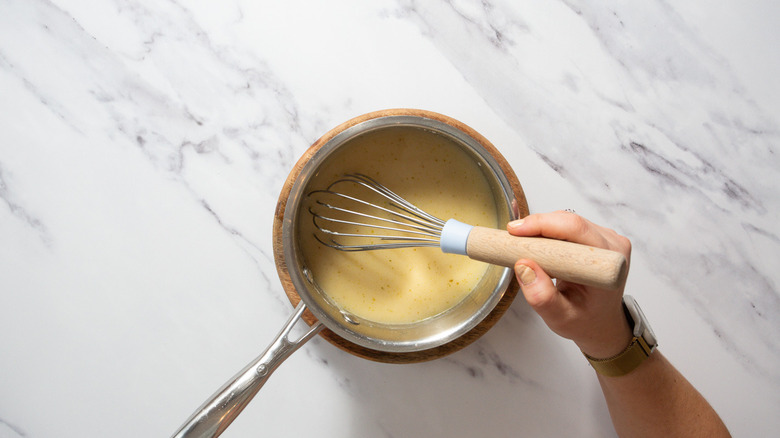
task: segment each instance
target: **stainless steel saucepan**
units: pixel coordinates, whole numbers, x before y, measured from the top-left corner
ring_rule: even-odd
[[[479,337],[477,327],[489,320],[491,326],[508,305],[516,290],[506,293],[513,279],[513,272],[508,268],[490,266],[474,291],[462,302],[443,314],[411,324],[381,324],[360,318],[343,311],[329,300],[318,287],[302,256],[299,242],[312,236],[299,235],[299,216],[307,213],[302,207],[303,198],[313,188],[309,186],[316,173],[357,137],[377,130],[418,129],[444,136],[463,149],[480,167],[493,192],[499,219],[503,223],[528,214],[525,199],[516,177],[502,156],[486,139],[464,124],[440,114],[419,110],[399,109],[374,112],[353,119],[333,129],[311,146],[292,170],[279,198],[274,229],[274,245],[277,269],[285,289],[292,302],[299,301],[288,321],[266,350],[231,379],[209,399],[183,424],[173,437],[215,437],[220,435],[242,411],[279,365],[291,354],[322,330],[323,336],[348,352],[353,345],[359,356],[381,360],[381,356],[414,357],[417,361],[438,356],[427,352],[452,352]],[[303,318],[309,325],[300,336],[291,337],[292,329]]]

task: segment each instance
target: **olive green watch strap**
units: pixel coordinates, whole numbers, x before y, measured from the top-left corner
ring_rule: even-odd
[[[634,337],[626,349],[612,357],[604,359],[597,359],[583,353],[595,370],[600,374],[611,377],[615,377],[625,375],[637,368],[642,362],[648,358],[652,351],[652,349],[642,337]]]

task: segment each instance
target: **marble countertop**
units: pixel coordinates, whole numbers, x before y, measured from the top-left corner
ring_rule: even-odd
[[[168,437],[214,390],[263,350],[293,310],[278,281],[272,253],[271,226],[280,188],[297,158],[323,133],[354,116],[380,109],[401,107],[429,109],[463,121],[492,141],[518,173],[532,212],[571,208],[632,238],[634,250],[627,292],[639,299],[660,340],[660,348],[715,407],[735,436],[772,436],[780,427],[780,354],[775,335],[780,327],[779,213],[780,64],[777,52],[779,5],[773,0],[706,2],[464,1],[140,1],[4,0],[0,14],[0,437]],[[573,344],[552,334],[519,296],[496,326],[474,344],[445,358],[415,365],[391,365],[359,359],[317,337],[288,359],[224,436],[425,437],[463,436],[600,437],[615,435],[594,374]]]

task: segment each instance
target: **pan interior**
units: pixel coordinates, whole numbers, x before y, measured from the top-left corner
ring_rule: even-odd
[[[442,254],[439,248],[417,248],[347,253],[324,247],[314,239],[315,229],[312,223],[310,199],[300,195],[292,222],[295,262],[303,275],[295,282],[301,298],[308,302],[313,313],[331,329],[346,339],[369,348],[394,352],[416,351],[435,347],[456,338],[475,326],[488,314],[499,300],[511,277],[507,269],[474,261],[462,256]],[[496,165],[480,146],[473,144],[458,131],[453,135],[451,127],[421,126],[396,122],[392,124],[360,127],[335,138],[311,162],[317,164],[299,191],[301,195],[325,188],[345,173],[358,172],[374,178],[417,205],[443,219],[454,218],[473,225],[502,228],[510,218],[509,196]]]

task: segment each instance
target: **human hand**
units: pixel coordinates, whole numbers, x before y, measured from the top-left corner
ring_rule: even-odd
[[[563,281],[555,283],[534,260],[522,259],[515,264],[515,272],[526,300],[552,330],[562,337],[573,340],[585,354],[597,358],[607,358],[621,352],[630,342],[632,335],[622,307],[623,288],[611,291]],[[627,238],[610,229],[599,226],[573,213],[561,211],[558,212],[531,215],[521,220],[510,222],[506,227],[510,234],[527,237],[540,236],[573,242],[620,252],[630,261],[631,243]]]

